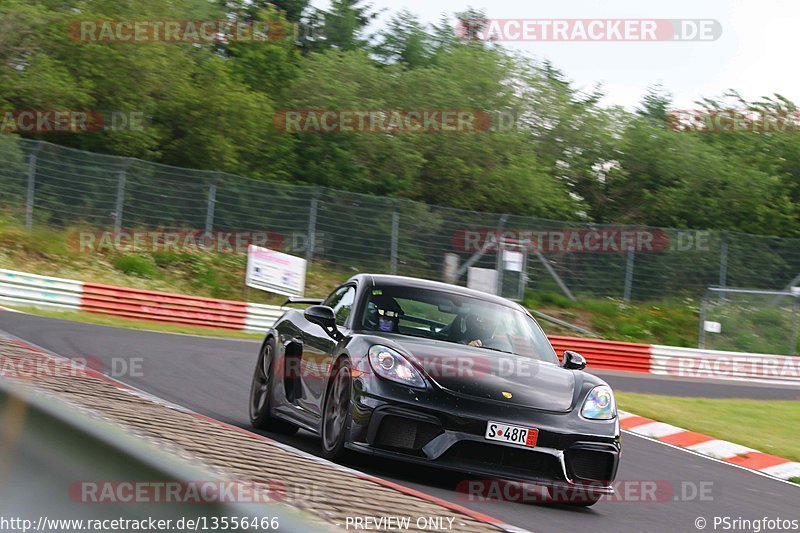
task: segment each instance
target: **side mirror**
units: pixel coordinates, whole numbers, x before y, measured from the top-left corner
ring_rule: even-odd
[[[343,337],[339,332],[336,325],[336,318],[333,309],[330,307],[322,305],[314,305],[307,308],[304,312],[304,316],[307,320],[320,326],[325,330],[327,334],[335,340],[339,340]]]
[[[585,369],[587,363],[585,358],[581,355],[576,352],[572,351],[565,351],[563,357],[563,366],[565,369],[576,370],[581,370]]]

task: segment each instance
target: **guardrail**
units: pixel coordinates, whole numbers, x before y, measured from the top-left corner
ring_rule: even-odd
[[[152,321],[257,332],[267,331],[286,309],[276,306],[191,296],[89,283],[0,269],[0,303],[79,310]],[[706,378],[759,381],[767,383],[800,384],[800,357],[705,350],[562,336],[550,336],[551,341],[560,357],[565,350],[574,350],[585,356],[591,368],[656,374],[684,378]]]
[[[652,345],[650,349],[650,373],[685,378],[707,378],[741,380],[772,383],[800,384],[800,357],[697,349]]]
[[[602,340],[591,338],[582,338],[559,336],[548,336],[557,353],[561,356],[565,350],[573,350],[584,356],[587,360],[587,364],[593,368],[602,369],[630,371],[648,373],[650,369],[651,362],[650,345],[624,342]]]
[[[211,519],[236,516],[254,520],[277,518],[282,531],[308,531],[314,525],[289,507],[267,502],[251,503],[190,499],[178,505],[138,502],[131,491],[117,501],[113,494],[108,503],[94,504],[91,498],[83,500],[82,483],[116,485],[127,481],[131,486],[146,481],[157,483],[221,483],[226,481],[216,473],[193,465],[166,453],[142,439],[123,432],[111,424],[91,417],[77,408],[11,383],[8,379],[0,378],[0,439],[6,444],[0,465],[4,471],[4,479],[0,486],[0,516],[22,516],[34,520],[27,530],[34,530],[36,516],[46,515],[50,521],[65,520],[172,520],[173,524],[185,517]],[[58,529],[75,527],[64,525],[52,525]],[[100,493],[88,493],[96,497]]]
[[[81,301],[81,310],[136,319],[154,320],[169,323],[242,330],[246,324],[248,305],[242,302],[189,296],[138,289],[134,289],[89,283],[84,283]]]
[[[0,268],[0,303],[6,304],[72,310],[78,310],[142,320],[150,320],[167,323],[250,331],[266,331],[285,310],[277,306],[192,296],[99,284],[31,274]]]
[[[264,332],[268,331],[277,319],[284,313],[286,309],[281,307],[261,304],[247,303],[247,316],[244,329],[248,331],[259,332]]]
[[[0,302],[6,303],[10,305],[25,305],[72,310],[76,310],[80,308],[83,289],[83,283],[78,281],[46,276],[31,274],[4,269],[0,269]]]

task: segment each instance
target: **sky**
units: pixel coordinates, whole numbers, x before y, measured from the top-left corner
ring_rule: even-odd
[[[632,109],[637,106],[649,87],[659,83],[673,95],[675,108],[690,109],[699,98],[720,96],[727,89],[734,89],[750,100],[778,93],[800,103],[800,73],[795,56],[800,29],[800,2],[789,0],[570,0],[559,2],[506,0],[369,0],[376,9],[387,9],[369,31],[377,31],[391,15],[405,8],[418,15],[423,22],[438,23],[443,14],[451,15],[470,7],[483,10],[489,19],[713,19],[721,23],[721,36],[715,41],[662,42],[508,42],[503,45],[541,59],[548,59],[579,87],[590,91],[599,81],[607,95],[604,102],[609,105],[617,104]],[[326,8],[330,3],[326,0],[311,0],[316,7]]]

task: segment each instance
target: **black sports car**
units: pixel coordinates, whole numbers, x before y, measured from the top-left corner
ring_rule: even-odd
[[[289,310],[275,323],[261,347],[251,389],[250,419],[255,428],[290,433],[301,427],[321,436],[324,457],[337,459],[350,450],[467,472],[480,476],[525,481],[547,487],[554,500],[590,506],[604,494],[611,494],[620,451],[620,432],[613,392],[604,381],[583,371],[586,360],[575,352],[566,352],[561,364],[549,341],[532,316],[522,306],[499,297],[453,285],[405,277],[361,274],[347,281],[324,300],[294,299],[289,303],[314,304],[304,310]]]

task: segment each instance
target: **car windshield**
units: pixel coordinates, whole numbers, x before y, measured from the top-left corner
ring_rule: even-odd
[[[474,346],[558,364],[557,356],[542,330],[534,320],[520,310],[474,297],[437,290],[392,286],[371,289],[361,325],[364,330],[398,334]]]

